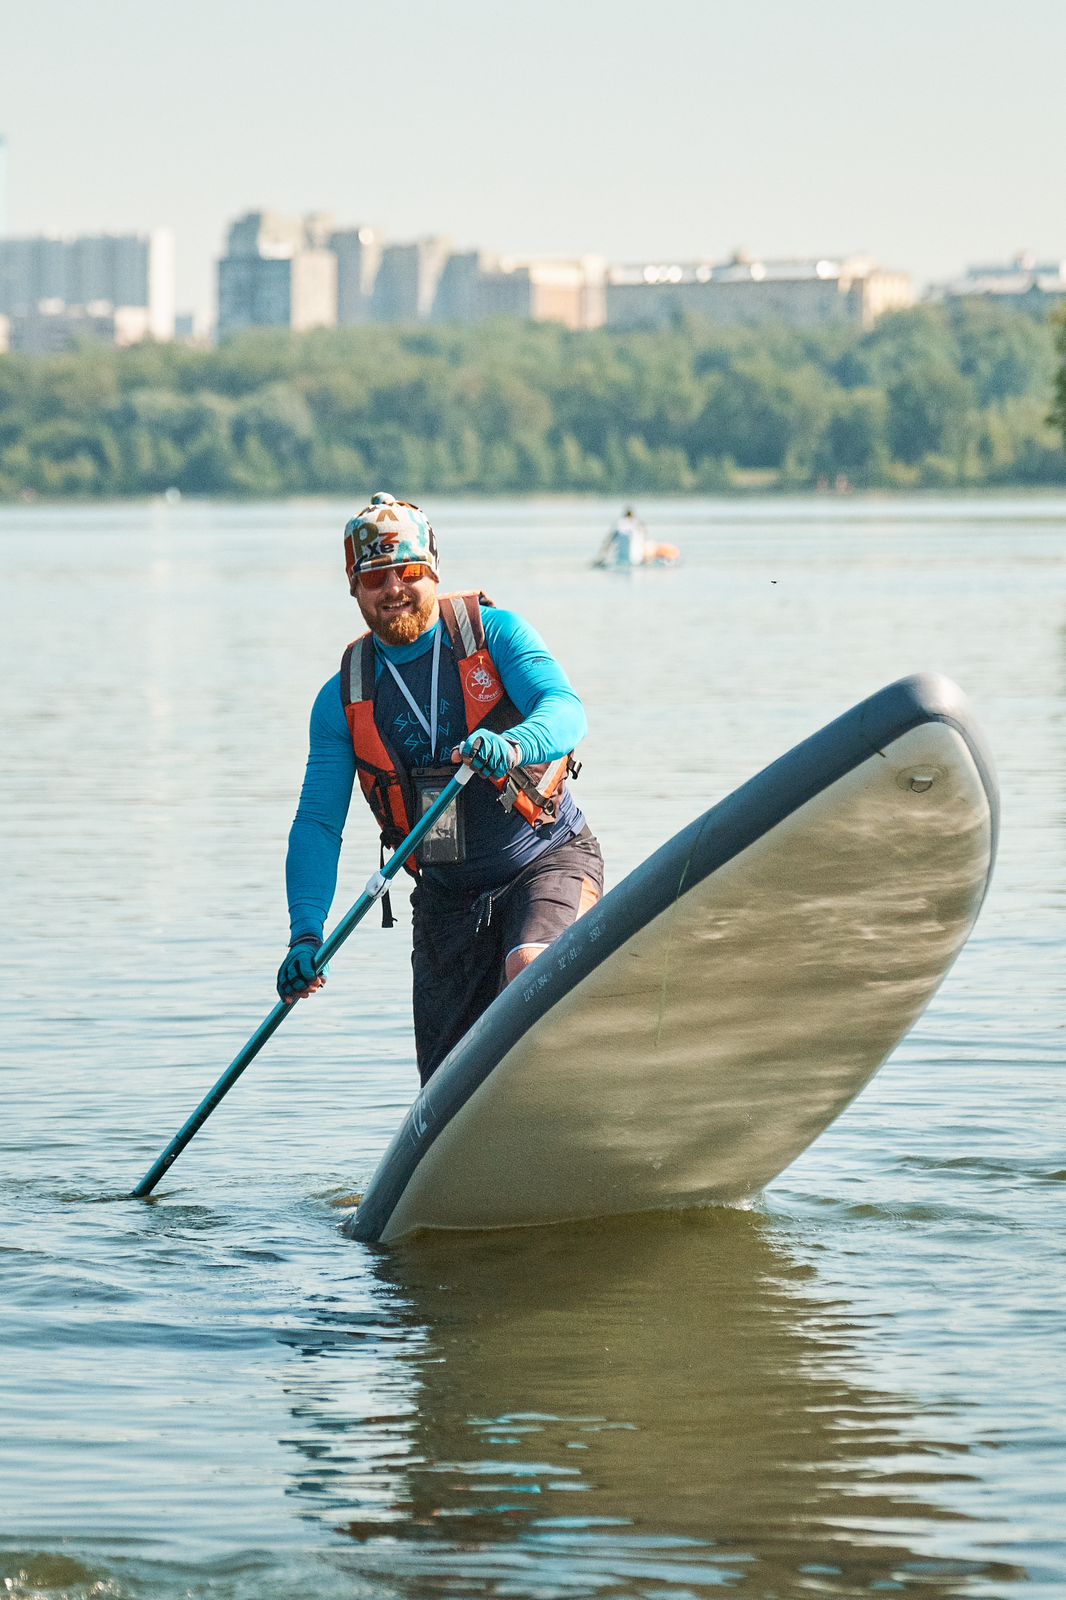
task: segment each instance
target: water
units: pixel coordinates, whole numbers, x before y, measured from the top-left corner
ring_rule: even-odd
[[[604,846],[610,884],[707,804],[863,695],[909,670],[945,670],[968,690],[998,758],[1005,813],[999,869],[975,935],[928,1014],[850,1111],[747,1212],[714,1212],[366,1249],[337,1233],[344,1201],[362,1188],[413,1092],[406,934],[366,923],[337,960],[325,995],[298,1010],[188,1149],[151,1204],[122,1199],[270,1007],[287,930],[280,873],[314,695],[358,625],[340,565],[341,504],[2,509],[5,769],[0,1281],[0,1571],[12,1596],[404,1597],[861,1596],[1059,1597],[1066,1592],[1063,1209],[1064,785],[1066,501],[1035,499],[678,502],[656,516],[653,532],[684,547],[680,570],[593,574],[586,564],[617,506],[586,501],[434,505],[450,587],[481,586],[537,623],[565,661],[591,712],[579,795]],[[336,911],[354,899],[377,859],[369,819],[353,810]]]

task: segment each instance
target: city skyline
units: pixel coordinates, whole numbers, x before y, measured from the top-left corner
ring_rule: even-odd
[[[200,0],[146,14],[128,0],[112,0],[104,14],[52,0],[13,0],[0,65],[0,119],[8,144],[8,222],[11,233],[127,231],[171,225],[179,238],[178,301],[206,320],[213,312],[212,278],[228,219],[256,205],[297,214],[322,208],[400,239],[447,232],[461,249],[485,245],[508,255],[678,260],[727,257],[738,245],[770,258],[863,252],[924,282],[953,276],[967,263],[1030,249],[1040,257],[1062,253],[1066,220],[1052,202],[1057,193],[1057,65],[1066,37],[1062,8],[1038,0],[993,39],[978,33],[960,0],[922,7],[910,0],[873,19],[831,0],[811,14],[773,3],[751,16],[715,14],[689,0],[663,0],[652,22],[594,0],[577,9],[546,0],[533,12],[504,14],[480,0],[459,0],[443,15],[423,0],[406,0],[388,13],[326,0],[271,0],[212,11]]]
[[[346,227],[334,216],[320,212],[300,218],[253,211],[232,220],[217,268],[217,320],[201,330],[221,340],[248,327],[288,327],[294,331],[336,326],[487,321],[497,317],[559,322],[573,329],[662,327],[689,313],[726,325],[780,320],[795,327],[851,321],[868,328],[886,312],[908,309],[920,299],[985,298],[1042,315],[1066,299],[1066,259],[1038,261],[1029,254],[973,265],[920,293],[911,275],[863,256],[772,259],[739,252],[722,261],[610,263],[596,257],[511,259],[490,250],[457,251],[446,236],[396,241],[369,227]],[[54,353],[87,336],[125,345],[149,336],[161,339],[194,337],[194,319],[175,305],[174,238],[168,229],[129,235],[5,235],[0,228],[0,349],[36,354]]]

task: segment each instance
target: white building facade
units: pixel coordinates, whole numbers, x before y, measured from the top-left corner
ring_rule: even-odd
[[[887,311],[904,309],[916,303],[913,283],[906,273],[885,271],[864,257],[781,260],[760,260],[738,255],[726,262],[652,263],[608,268],[606,287],[606,321],[613,328],[667,326],[693,314],[724,325],[778,322],[803,328],[844,322],[868,328]]]

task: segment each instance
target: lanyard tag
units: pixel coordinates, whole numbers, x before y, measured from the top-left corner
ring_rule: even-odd
[[[462,863],[466,860],[464,816],[465,793],[460,793],[456,801],[437,821],[419,845],[417,859],[420,865],[431,866]],[[424,816],[455,776],[458,769],[453,766],[414,769],[411,774],[417,818]]]

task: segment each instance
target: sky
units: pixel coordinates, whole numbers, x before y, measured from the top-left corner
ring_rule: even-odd
[[[2,0],[0,7],[0,131],[8,139],[7,232],[137,231],[168,224],[177,234],[179,308],[212,315],[214,270],[229,220],[249,209],[332,212],[341,224],[374,223],[395,239],[443,232],[457,244],[517,255],[599,255],[615,261],[721,259],[739,247],[767,258],[865,253],[926,283],[1027,248],[1048,259],[1066,257],[1062,63],[1066,58],[1066,3],[1055,0],[992,8],[974,0],[899,0],[871,8],[853,0],[732,0],[377,0]]]

